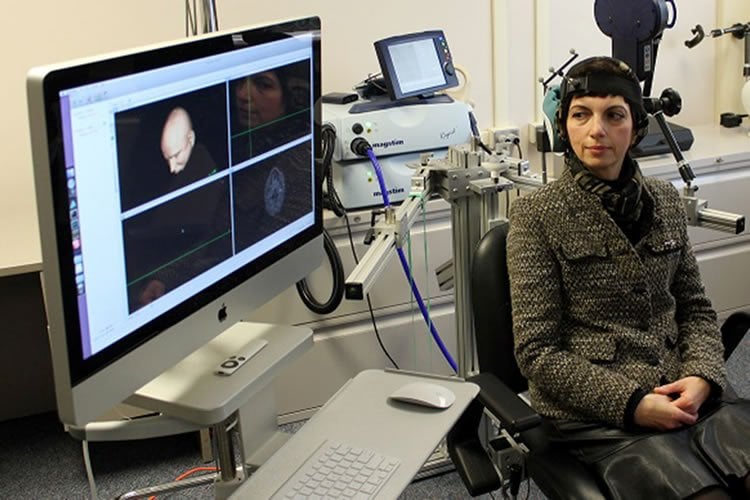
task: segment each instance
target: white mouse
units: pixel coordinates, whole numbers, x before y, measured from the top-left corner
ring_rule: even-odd
[[[438,384],[427,382],[411,382],[399,388],[390,395],[391,399],[404,402],[431,408],[444,409],[448,408],[455,402],[455,394],[450,390]]]

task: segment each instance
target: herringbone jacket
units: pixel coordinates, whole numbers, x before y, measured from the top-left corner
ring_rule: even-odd
[[[532,404],[539,413],[548,417],[607,423],[622,427],[628,399],[640,388],[647,390],[689,375],[698,375],[722,388],[726,385],[723,351],[715,313],[705,293],[687,234],[686,217],[677,190],[669,183],[651,178],[644,178],[643,238],[634,246],[607,213],[596,195],[581,189],[567,169],[558,180],[514,202],[510,217],[508,256],[516,356],[521,371],[529,381]]]

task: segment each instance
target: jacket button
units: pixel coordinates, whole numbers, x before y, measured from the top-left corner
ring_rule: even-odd
[[[658,366],[661,362],[660,358],[655,355],[648,357],[647,362],[648,364],[654,367]]]
[[[647,287],[643,284],[638,284],[633,287],[633,292],[640,295],[645,294],[649,291],[648,290]]]
[[[667,336],[665,339],[665,345],[668,350],[672,350],[676,347],[676,343],[671,338]]]

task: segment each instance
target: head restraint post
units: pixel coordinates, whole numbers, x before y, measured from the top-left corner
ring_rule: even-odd
[[[575,49],[570,49],[571,57],[566,60],[557,70],[552,67],[551,66],[549,70],[551,74],[547,79],[540,79],[540,83],[541,83],[545,91],[547,90],[549,85],[553,79],[559,76],[562,77],[564,76],[564,71],[579,55]]]

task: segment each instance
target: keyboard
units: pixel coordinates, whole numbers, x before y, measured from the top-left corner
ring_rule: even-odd
[[[276,493],[271,498],[288,500],[324,498],[361,499],[372,499],[393,474],[400,464],[400,459],[387,456],[372,450],[326,440],[315,451]]]

